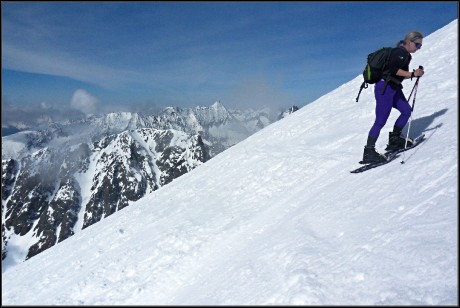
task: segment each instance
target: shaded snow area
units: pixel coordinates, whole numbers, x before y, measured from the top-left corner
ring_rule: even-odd
[[[414,137],[425,132],[426,141],[386,165],[358,174],[349,171],[359,166],[368,132],[374,120],[373,85],[363,91],[359,103],[354,102],[363,76],[356,78],[287,117],[267,127],[167,185],[35,257],[2,273],[2,302],[6,305],[231,305],[299,304],[308,305],[458,305],[458,46],[458,26],[456,20],[424,39],[423,48],[414,54],[410,69],[423,65],[426,74],[420,79],[410,133]],[[383,152],[398,112],[394,109],[377,142],[377,150]],[[403,90],[408,98],[416,79],[405,81]]]

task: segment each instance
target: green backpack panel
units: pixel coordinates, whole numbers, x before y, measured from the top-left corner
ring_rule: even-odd
[[[362,90],[367,88],[369,84],[376,84],[379,80],[387,78],[388,73],[388,65],[389,59],[391,52],[394,48],[390,47],[384,47],[369,54],[367,58],[367,62],[365,68],[363,72],[363,76],[364,80],[361,86],[357,97],[355,102],[358,102],[360,94]]]

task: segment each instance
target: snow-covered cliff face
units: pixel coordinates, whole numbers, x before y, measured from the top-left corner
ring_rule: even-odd
[[[217,101],[212,106],[189,109],[170,107],[158,114],[145,116],[135,113],[122,112],[90,117],[83,120],[61,123],[54,123],[45,129],[24,131],[2,138],[2,260],[14,249],[15,259],[27,259],[66,239],[79,231],[124,208],[149,193],[156,190],[207,161],[214,156],[249,136],[272,122],[267,112],[246,111],[230,111]]]
[[[198,166],[206,161],[205,149],[201,137],[174,130],[159,130],[151,128],[144,128],[126,131],[108,136],[95,143],[83,143],[62,149],[46,147],[18,160],[10,159],[2,161],[2,199],[4,228],[2,232],[3,238],[2,252],[5,257],[9,248],[18,236],[27,238],[29,243],[25,258],[29,258],[67,238],[76,232],[93,224],[136,201],[145,195],[167,184],[176,178]]]

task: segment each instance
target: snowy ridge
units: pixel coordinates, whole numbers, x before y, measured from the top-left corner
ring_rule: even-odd
[[[363,78],[359,76],[289,116],[267,127],[167,185],[50,249],[2,274],[2,299],[4,304],[105,305],[259,305],[274,304],[325,305],[458,305],[458,118],[458,26],[456,20],[425,38],[423,46],[413,57],[411,68],[423,65],[426,72],[420,81],[410,134],[414,136],[424,132],[427,140],[413,151],[407,152],[404,165],[394,162],[358,175],[348,173],[360,160],[369,129],[374,119],[373,87],[362,92],[359,104],[354,101]],[[393,111],[377,143],[378,150],[383,149],[398,113]],[[408,95],[414,82],[407,80],[403,91]]]
[[[100,135],[105,136],[139,128],[171,129],[183,131],[190,134],[200,134],[208,146],[209,155],[213,157],[225,149],[235,144],[278,119],[267,110],[256,111],[252,110],[228,110],[218,101],[208,107],[185,108],[173,107],[168,107],[157,114],[150,115],[128,112],[116,112],[103,115],[91,115],[83,119],[55,123],[39,130],[22,131],[2,138],[2,159],[19,159],[39,149],[49,145],[59,148],[84,142],[90,139],[100,139]]]

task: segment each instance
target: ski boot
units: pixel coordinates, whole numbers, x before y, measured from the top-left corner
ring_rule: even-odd
[[[384,155],[380,154],[375,150],[375,146],[367,146],[367,144],[364,148],[363,159],[360,163],[365,164],[374,163],[378,163],[386,161],[387,159]]]
[[[390,132],[389,135],[389,141],[387,146],[385,150],[388,151],[396,151],[404,149],[406,147],[410,147],[413,145],[413,141],[409,138],[407,140],[407,145],[406,143],[406,139],[399,134],[401,133]]]

